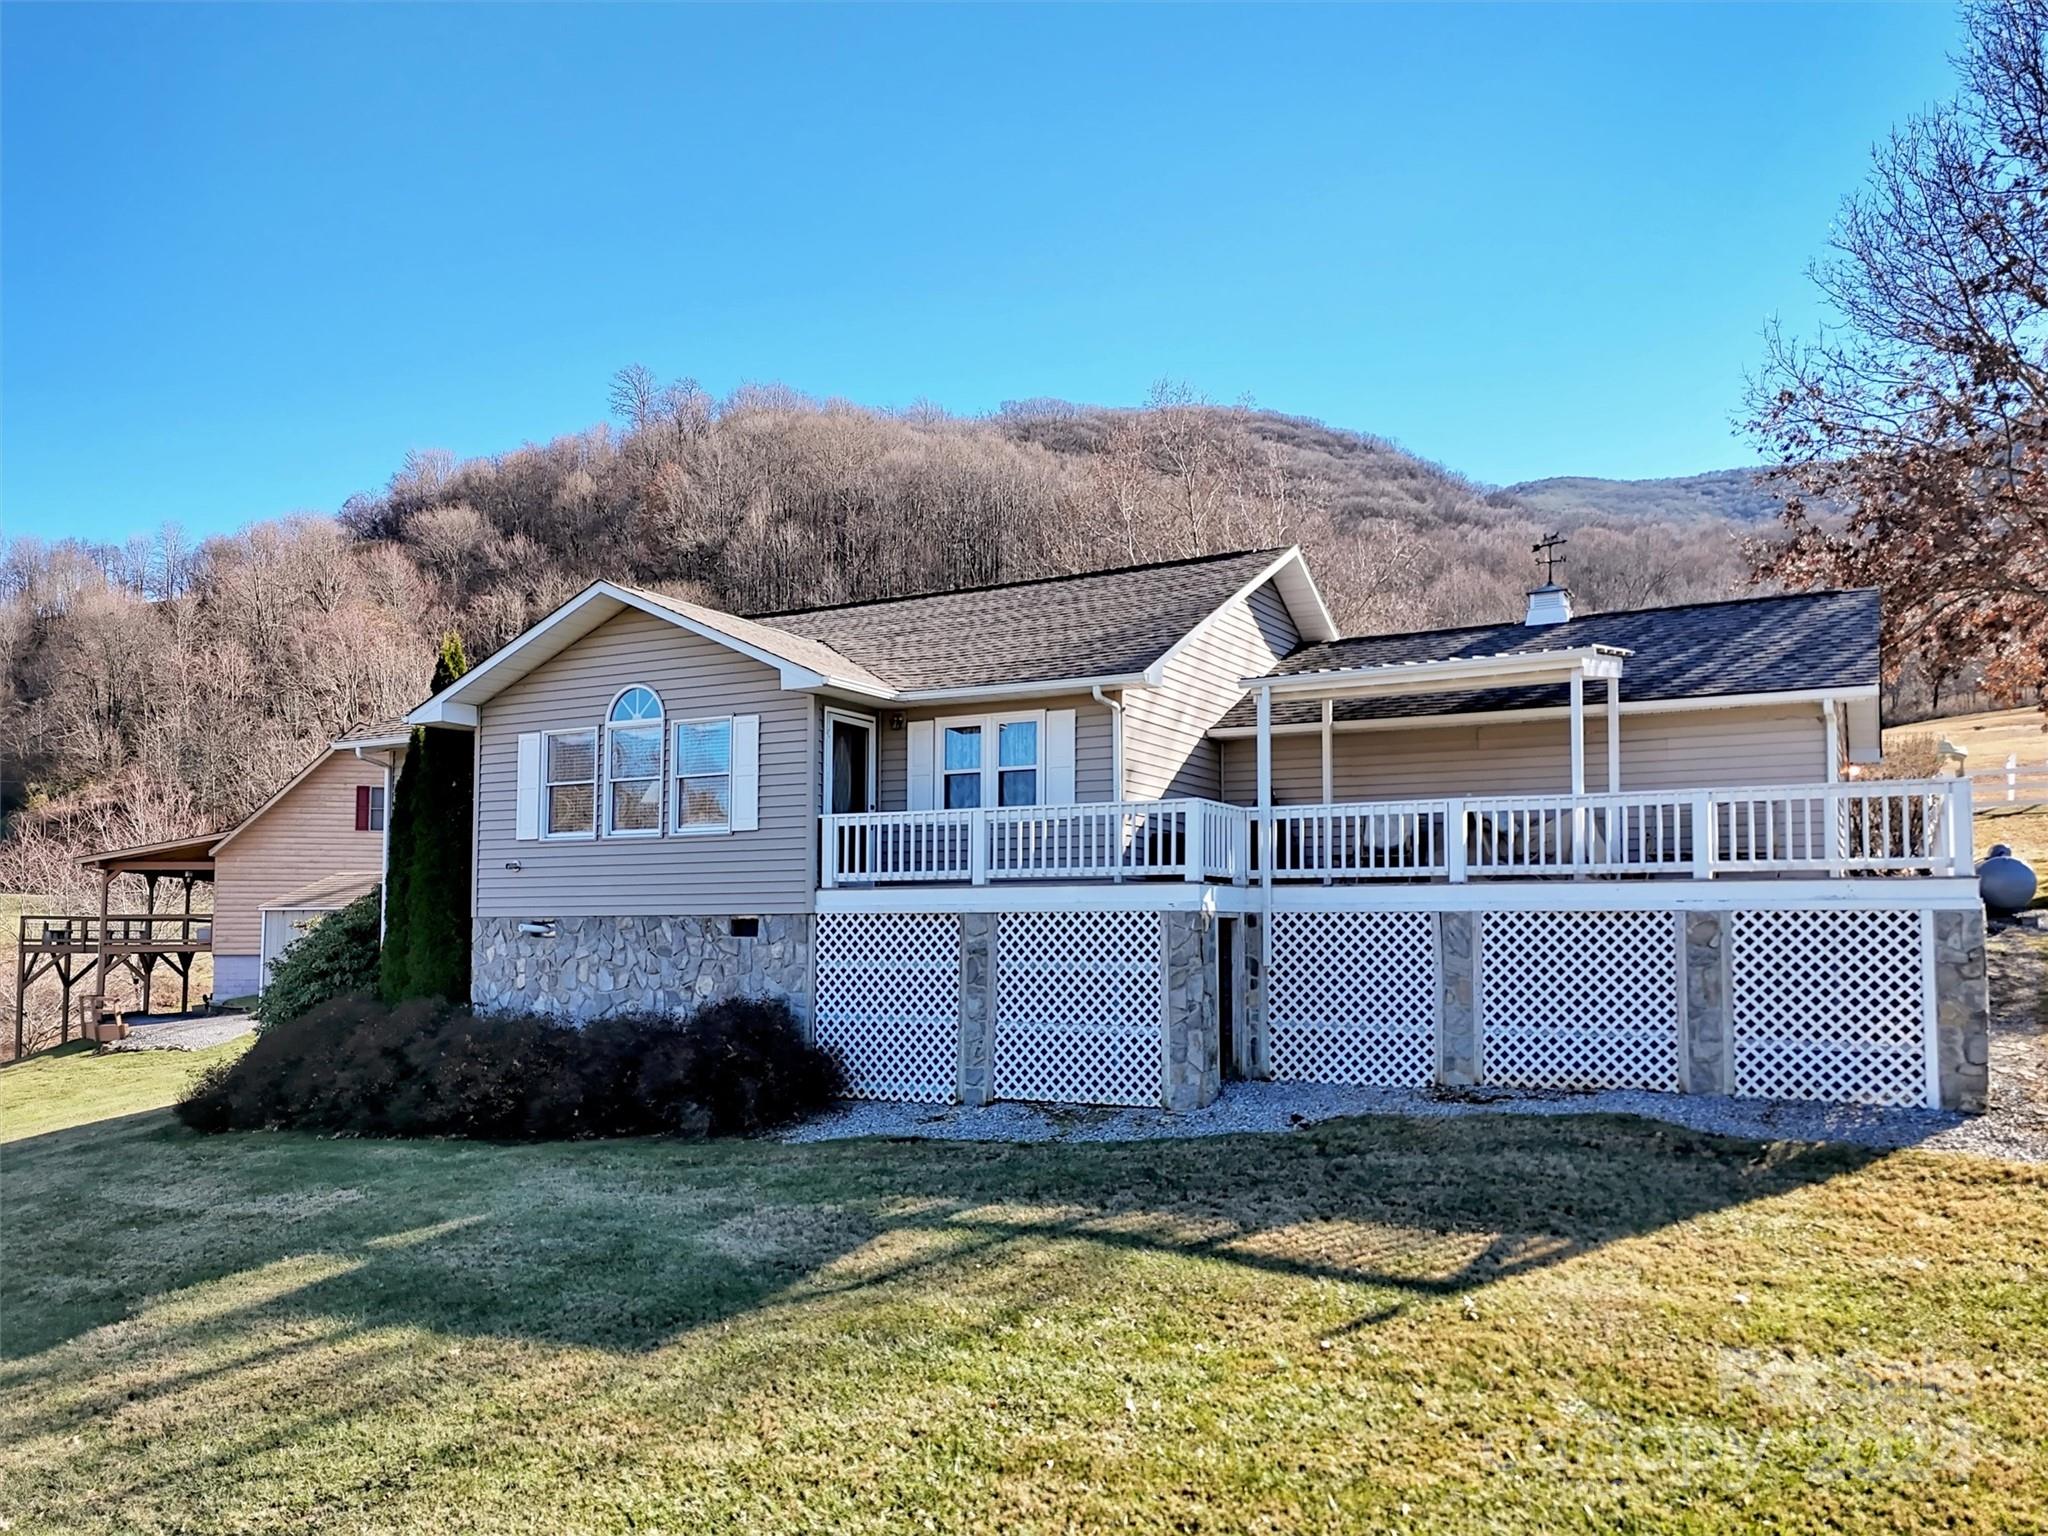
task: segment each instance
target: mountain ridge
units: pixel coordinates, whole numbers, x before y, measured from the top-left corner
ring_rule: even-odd
[[[1773,523],[1783,510],[1783,495],[1768,483],[1775,472],[1767,465],[1704,471],[1689,475],[1628,479],[1591,476],[1555,476],[1503,486],[1501,493],[1539,512],[1567,520],[1590,517],[1646,518],[1680,521],[1709,516],[1751,526]]]

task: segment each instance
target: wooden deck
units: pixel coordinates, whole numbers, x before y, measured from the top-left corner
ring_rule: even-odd
[[[213,915],[209,913],[113,913],[82,915],[25,914],[20,917],[16,963],[16,1015],[12,1057],[18,1059],[27,1052],[26,1005],[29,988],[45,977],[54,977],[61,990],[59,1042],[69,1041],[74,1023],[74,998],[89,1003],[94,1017],[105,1006],[107,981],[125,971],[145,1001],[150,997],[156,967],[164,965],[180,980],[180,1012],[190,1011],[191,968],[197,955],[211,952]],[[80,1019],[81,1033],[89,1021]]]

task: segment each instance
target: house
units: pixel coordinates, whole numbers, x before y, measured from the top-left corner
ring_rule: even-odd
[[[213,948],[216,995],[227,997],[262,992],[272,967],[312,920],[351,903],[379,885],[385,861],[387,814],[409,730],[401,721],[362,725],[338,738],[248,816],[211,845],[215,886]]]
[[[385,862],[387,809],[410,729],[402,720],[360,726],[328,744],[244,819],[225,831],[89,854],[79,861],[102,876],[102,906],[98,914],[22,917],[17,966],[17,1051],[22,1041],[28,986],[47,976],[61,985],[67,1038],[74,997],[112,1005],[114,977],[124,972],[142,997],[160,964],[180,978],[183,1003],[189,1006],[193,957],[212,953],[214,997],[224,999],[261,993],[272,966],[311,923],[378,887]],[[141,876],[147,893],[141,912],[113,912],[105,904],[114,880],[123,873]],[[192,888],[208,881],[215,887],[211,912],[192,912]],[[169,880],[183,891],[179,905],[159,905],[159,886]]]
[[[1967,785],[1844,778],[1879,755],[1877,594],[1825,592],[1576,617],[1562,587],[1538,587],[1522,622],[1400,636],[1339,636],[1299,550],[1274,549],[749,618],[608,582],[597,582],[412,713],[411,724],[472,731],[476,763],[473,997],[478,1006],[590,1018],[749,990],[786,995],[865,1096],[937,1101],[1006,1098],[1196,1107],[1229,1076],[1395,1085],[1616,1086],[1980,1108],[1985,1094],[1983,922],[1971,876]]]

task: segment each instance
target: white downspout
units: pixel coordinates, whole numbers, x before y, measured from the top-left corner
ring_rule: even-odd
[[[1092,698],[1112,713],[1112,801],[1120,803],[1124,800],[1124,711],[1122,703],[1107,696],[1100,684],[1091,687]]]
[[[390,827],[394,808],[395,784],[394,759],[387,748],[379,756],[384,782],[384,797],[382,823],[380,831],[379,936],[380,948],[385,938],[388,896]],[[367,755],[364,748],[359,746],[354,749],[358,760],[366,760]]]

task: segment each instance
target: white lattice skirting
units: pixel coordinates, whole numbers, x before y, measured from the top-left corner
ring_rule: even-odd
[[[1680,949],[1677,917],[1669,912],[1492,912],[1480,916],[1477,983],[1481,1082],[1505,1086],[1552,1088],[1643,1088],[1676,1091],[1680,1086]]]
[[[998,1099],[1137,1106],[1161,1103],[1164,1077],[1164,1023],[1163,928],[1157,912],[1004,913],[997,921],[992,1089]]]
[[[1275,1080],[1420,1088],[1435,1081],[1437,1061],[1436,1017],[1441,981],[1434,913],[1286,913],[1273,916],[1269,1038],[1272,1074]]]
[[[944,1103],[953,1099],[959,1042],[961,966],[958,919],[950,915],[894,914],[821,914],[816,921],[816,1032],[819,1045],[839,1059],[854,1097]]]
[[[1931,1077],[1933,1012],[1927,956],[1927,916],[1916,911],[1874,910],[1736,911],[1730,919],[1731,1077],[1735,1094],[1909,1106],[1939,1103],[1939,1084]]]

